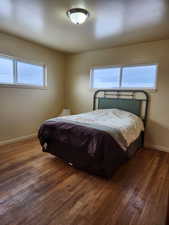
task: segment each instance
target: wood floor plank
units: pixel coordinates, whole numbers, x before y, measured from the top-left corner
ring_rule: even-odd
[[[36,139],[24,141],[0,147],[0,225],[97,225],[165,225],[166,218],[168,207],[169,169],[169,154],[162,152],[145,149],[140,150],[130,161],[119,168],[114,174],[112,179],[108,180],[87,174],[87,173],[77,170],[67,165],[61,160],[49,154],[42,152],[39,143]]]

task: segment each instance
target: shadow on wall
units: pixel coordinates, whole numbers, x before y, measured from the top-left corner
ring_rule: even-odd
[[[147,145],[148,146],[154,145],[164,147],[169,149],[169,146],[167,146],[167,142],[168,142],[169,135],[168,136],[165,134],[169,134],[169,127],[163,126],[159,123],[153,120],[148,120],[147,126],[145,132],[146,133],[145,138],[145,142]]]

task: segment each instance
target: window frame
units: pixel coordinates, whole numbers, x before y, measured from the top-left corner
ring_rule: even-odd
[[[101,89],[105,89],[122,90],[145,90],[154,92],[157,91],[157,85],[159,64],[152,62],[154,63],[136,64],[124,64],[104,66],[98,66],[90,68],[90,89],[95,90]],[[155,83],[154,88],[138,87],[121,87],[122,82],[122,78],[123,68],[128,67],[135,67],[139,66],[156,66],[155,81]],[[120,68],[120,76],[119,81],[120,87],[108,88],[94,88],[93,86],[94,70],[97,69],[105,69],[108,68]]]
[[[0,81],[0,87],[8,87],[13,88],[11,87],[17,88],[40,89],[47,89],[47,66],[45,64],[41,63],[37,63],[32,61],[19,58],[2,54],[0,54],[0,58],[8,59],[12,60],[13,64],[13,83],[1,83]],[[32,65],[39,66],[43,67],[43,86],[37,85],[28,84],[24,83],[18,83],[17,80],[18,75],[17,70],[17,64],[18,62],[25,63]]]

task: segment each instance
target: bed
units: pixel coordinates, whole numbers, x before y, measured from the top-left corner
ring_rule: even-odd
[[[132,157],[137,150],[144,145],[144,137],[146,124],[149,99],[148,95],[145,91],[139,90],[107,90],[98,90],[94,93],[93,100],[93,111],[76,115],[52,118],[44,122],[39,129],[38,136],[43,151],[50,153],[61,158],[70,165],[96,175],[98,175],[110,178],[115,170],[122,164]]]

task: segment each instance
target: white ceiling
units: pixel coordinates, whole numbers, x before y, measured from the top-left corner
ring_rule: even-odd
[[[102,48],[106,48],[118,45],[122,45],[139,42],[163,39],[169,38],[169,0],[0,0],[0,31],[7,32],[18,36],[44,45],[59,50],[69,52],[78,52]],[[86,9],[90,12],[90,16],[85,24],[81,25],[77,25],[71,24],[66,15],[66,11],[73,7],[81,7]]]

